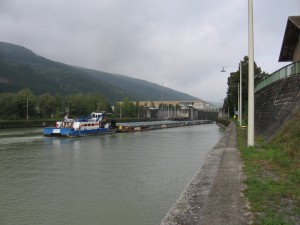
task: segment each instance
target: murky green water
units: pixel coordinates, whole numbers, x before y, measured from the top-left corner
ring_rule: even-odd
[[[126,225],[150,225],[159,224],[162,219],[179,196],[182,191],[202,164],[208,152],[215,145],[222,134],[222,130],[214,124],[131,133],[120,133],[109,135],[67,139],[42,137],[42,129],[14,129],[0,130],[0,225],[7,225]]]

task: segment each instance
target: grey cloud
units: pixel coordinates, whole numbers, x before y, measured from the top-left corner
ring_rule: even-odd
[[[5,32],[0,32],[0,40],[22,45],[31,49],[37,53],[51,59],[75,65],[111,72],[128,75],[160,84],[163,82],[168,87],[208,100],[219,100],[225,97],[226,90],[226,83],[228,74],[220,73],[220,68],[224,65],[236,65],[247,53],[247,6],[247,1],[233,0],[226,1],[208,0],[163,0],[83,0],[1,0],[0,5],[0,29]],[[300,6],[299,0],[266,0],[262,1],[254,1],[255,29],[255,60],[262,69],[271,72],[282,66],[277,61],[287,17],[298,13]]]

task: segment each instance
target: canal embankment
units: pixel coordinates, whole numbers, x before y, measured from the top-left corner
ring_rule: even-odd
[[[237,133],[235,124],[231,123],[225,131],[223,136],[220,140],[209,153],[205,162],[190,182],[185,188],[175,204],[173,206],[162,221],[161,225],[179,225],[219,224],[233,224],[246,224],[252,218],[247,213],[242,211],[242,209],[246,208],[246,201],[241,197],[243,174],[242,168],[243,164],[239,152],[236,147],[237,145]]]

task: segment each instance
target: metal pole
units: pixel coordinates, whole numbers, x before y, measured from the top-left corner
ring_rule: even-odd
[[[67,117],[69,118],[70,105],[70,102],[68,100],[68,108]]]
[[[27,98],[27,121],[28,123],[29,115],[29,102],[28,104],[29,100],[34,100],[32,99]]]
[[[239,85],[240,87],[239,83],[239,81],[237,86],[238,92],[238,116],[237,114],[238,118],[239,125],[241,123],[240,120],[241,122],[240,113],[240,92]]]
[[[239,124],[241,127],[242,123],[242,60],[240,63],[240,95],[239,100],[240,98],[240,102],[239,106],[240,104],[239,112],[240,124]]]
[[[229,105],[228,107],[228,113],[227,116],[229,120]]]
[[[29,118],[28,111],[28,101],[29,99],[27,97],[27,115],[26,119],[27,117],[27,123],[28,121],[28,116]]]
[[[253,0],[248,0],[248,55],[249,59],[248,68],[248,80],[249,78],[248,85],[248,133],[247,138],[248,142],[247,145],[250,146],[254,146],[254,50],[253,19]]]
[[[164,99],[163,101],[164,97],[163,89],[164,87],[162,82],[162,93],[161,97],[162,101],[161,99],[162,103],[163,104]],[[163,106],[163,108],[164,108],[164,107]]]

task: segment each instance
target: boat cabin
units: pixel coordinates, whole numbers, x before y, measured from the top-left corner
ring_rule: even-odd
[[[95,121],[99,121],[103,120],[106,115],[105,116],[106,113],[105,112],[101,112],[97,113],[96,112],[92,112],[91,115],[91,120]]]

